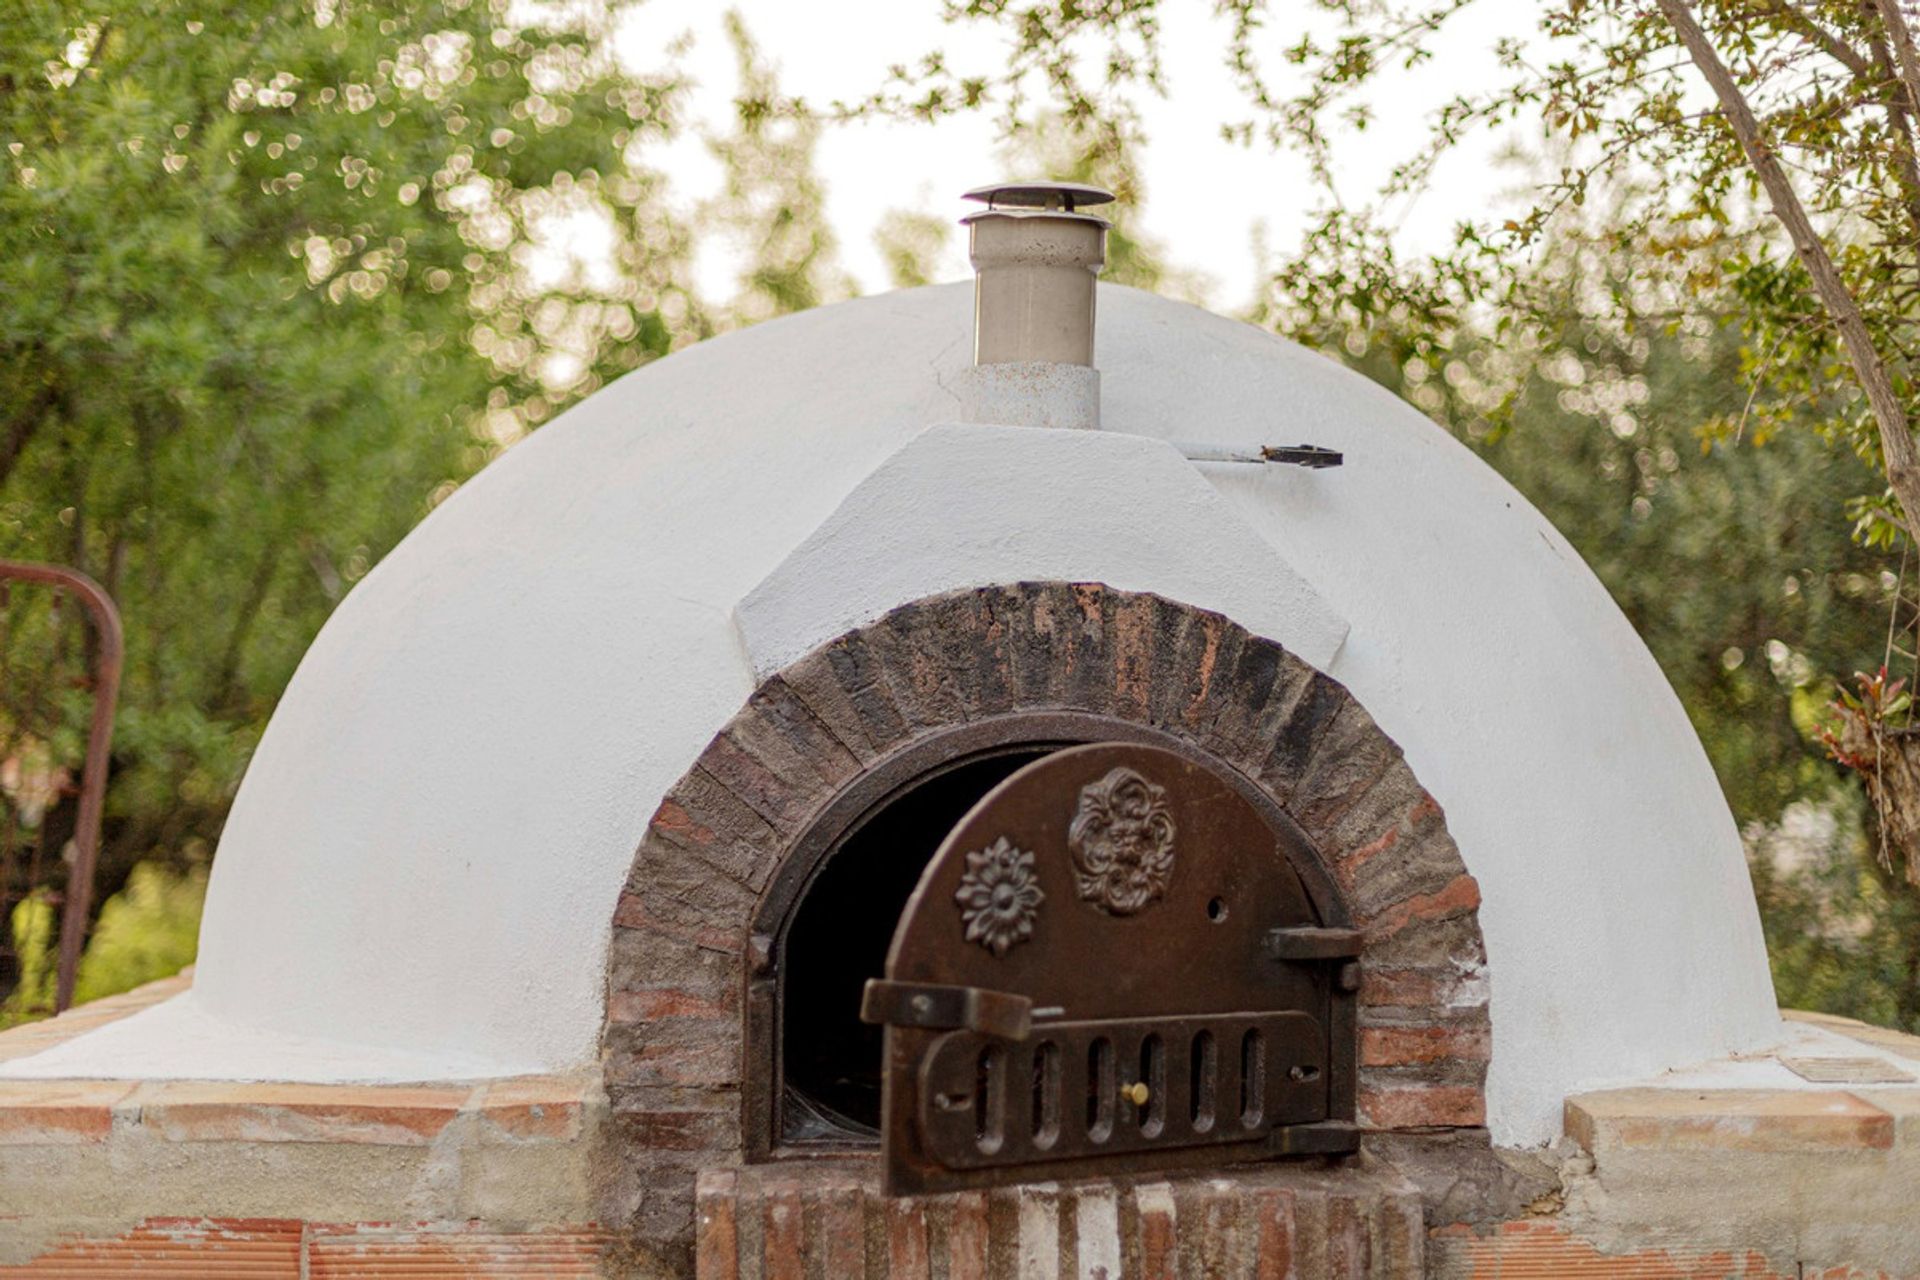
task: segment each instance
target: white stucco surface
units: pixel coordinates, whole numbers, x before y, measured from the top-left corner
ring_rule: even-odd
[[[621,380],[521,443],[445,503],[351,593],[309,652],[263,738],[230,817],[210,887],[194,992],[173,1005],[0,1068],[0,1076],[113,1074],[290,1079],[414,1078],[567,1068],[591,1059],[601,1013],[604,950],[613,903],[648,815],[755,684],[735,607],[794,556],[870,475],[930,424],[961,416],[949,384],[969,358],[970,286],[955,285],[883,296],[776,321],[692,349]],[[1203,466],[1194,471],[1274,554],[1274,583],[1245,585],[1228,613],[1286,597],[1274,584],[1296,576],[1300,607],[1237,620],[1305,654],[1331,616],[1349,628],[1329,666],[1405,749],[1482,886],[1495,1026],[1489,1120],[1500,1143],[1540,1144],[1558,1132],[1561,1098],[1586,1082],[1637,1077],[1774,1042],[1781,1034],[1736,830],[1685,715],[1643,645],[1569,545],[1508,485],[1410,407],[1321,357],[1243,325],[1130,290],[1101,287],[1099,329],[1103,431],[1234,446],[1310,442],[1345,452],[1340,470]],[[994,575],[1097,577],[1113,567],[1061,529],[1062,544],[1009,544],[990,565]],[[924,471],[929,509],[1001,501],[993,487],[964,468]],[[924,555],[886,586],[906,598],[950,586],[962,566]],[[874,593],[848,588],[791,634],[819,635],[878,606]],[[1163,556],[1154,589],[1189,600],[1212,587]],[[1147,546],[1173,495],[1113,514]],[[755,645],[783,649],[782,631],[763,629],[778,579],[743,615]]]
[[[837,510],[740,603],[735,614],[757,677],[764,678],[813,649],[907,600],[941,591],[1024,579],[1097,580],[1119,589],[1163,594],[1231,616],[1255,633],[1279,637],[1304,661],[1327,670],[1346,635],[1345,621],[1172,445],[1158,439],[1110,432],[939,423],[914,438],[855,487]]]

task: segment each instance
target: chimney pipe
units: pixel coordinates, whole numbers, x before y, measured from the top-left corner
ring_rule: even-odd
[[[968,215],[970,259],[976,273],[974,320],[974,368],[964,380],[963,400],[968,421],[1089,428],[1098,426],[1098,372],[1093,368],[1096,275],[1104,265],[1107,221],[1079,210],[1112,201],[1111,192],[1080,184],[1049,182],[991,184],[965,193],[967,199],[986,203],[987,209]]]

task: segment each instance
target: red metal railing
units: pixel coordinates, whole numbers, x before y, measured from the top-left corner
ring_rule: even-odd
[[[63,566],[0,560],[0,581],[38,582],[78,598],[93,623],[96,641],[91,689],[92,705],[74,837],[75,851],[62,908],[55,999],[55,1013],[71,1006],[91,905],[114,718],[124,653],[123,631],[117,608],[105,591],[87,575]],[[0,913],[0,929],[7,925]]]

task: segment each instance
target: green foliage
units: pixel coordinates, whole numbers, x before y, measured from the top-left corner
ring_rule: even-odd
[[[1137,159],[1138,138],[1129,130],[1063,113],[1052,113],[1015,128],[1003,149],[1003,165],[1008,173],[1045,175],[1050,180],[1084,183],[1112,191],[1115,201],[1094,211],[1112,223],[1107,242],[1107,260],[1101,279],[1198,302],[1205,291],[1201,279],[1174,266],[1166,247],[1141,232],[1137,225],[1147,198]]]
[[[179,870],[155,863],[140,863],[133,869],[123,890],[103,905],[78,972],[75,997],[77,1003],[99,998],[177,973],[194,960],[209,871],[203,863]]]
[[[1750,864],[1778,997],[1783,1007],[1820,1010],[1911,1031],[1920,1030],[1920,895],[1877,864],[1864,826],[1865,806],[1852,788],[1835,788],[1829,795],[1796,803],[1777,823],[1748,825]]]
[[[897,208],[885,214],[876,231],[876,243],[887,266],[891,284],[896,288],[911,288],[935,283],[938,260],[954,233],[951,219]]]
[[[208,872],[204,863],[181,870],[144,861],[133,868],[123,890],[103,905],[75,981],[76,1005],[175,974],[194,961]],[[13,950],[24,959],[20,982],[0,1006],[0,1028],[38,1017],[52,1010],[55,980],[57,913],[45,895],[34,895],[15,905],[9,920]]]
[[[728,318],[733,324],[747,324],[853,296],[853,283],[834,266],[835,239],[824,218],[824,186],[813,174],[811,159],[822,126],[779,91],[772,68],[764,61],[736,10],[728,12],[725,25],[738,62],[740,88],[735,100],[735,132],[709,143],[725,174],[724,192],[709,213],[716,224],[728,228],[747,249],[747,264]]]
[[[9,947],[20,962],[15,986],[0,1003],[0,1029],[47,1016],[53,1011],[56,962],[57,912],[44,893],[36,893],[19,901],[0,923],[7,930]]]
[[[0,8],[0,555],[63,562],[93,574],[120,602],[129,642],[102,861],[102,898],[144,857],[189,858],[211,846],[254,740],[315,630],[347,589],[442,496],[512,439],[605,379],[711,331],[684,286],[686,236],[662,210],[644,148],[673,134],[679,82],[622,73],[605,46],[611,13],[596,4],[540,8],[489,0],[317,0],[224,11],[167,0],[88,13],[40,0]],[[77,773],[87,701],[64,693],[87,664],[71,608],[56,626],[41,592],[19,587],[1,622],[14,677],[0,683],[0,766],[45,741]],[[0,908],[64,874],[56,847],[0,860]]]

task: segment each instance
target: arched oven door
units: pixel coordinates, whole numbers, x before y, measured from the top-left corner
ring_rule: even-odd
[[[1183,753],[1139,744],[1094,744],[1058,751],[1020,769],[983,798],[950,833],[922,875],[893,936],[884,978],[868,982],[862,1017],[885,1025],[882,1123],[888,1192],[906,1194],[1087,1174],[1188,1167],[1268,1156],[1353,1151],[1358,933],[1319,918],[1293,862],[1315,856],[1293,824],[1243,782]]]

